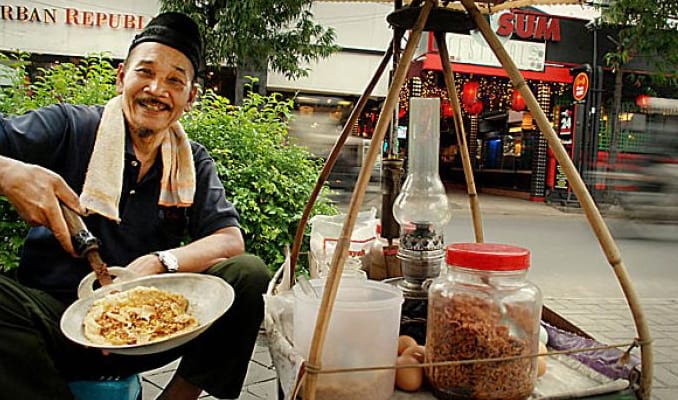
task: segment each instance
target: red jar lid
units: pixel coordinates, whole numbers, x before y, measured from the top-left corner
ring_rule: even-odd
[[[446,261],[448,265],[452,265],[482,270],[497,270],[501,271],[522,270],[528,269],[530,265],[530,251],[524,248],[510,245],[493,243],[455,243],[447,246],[446,251]]]

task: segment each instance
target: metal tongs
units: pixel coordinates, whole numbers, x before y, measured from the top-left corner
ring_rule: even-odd
[[[62,204],[61,209],[68,227],[75,250],[81,256],[87,259],[99,282],[103,286],[111,284],[113,279],[109,272],[107,264],[103,261],[99,253],[100,241],[88,230],[81,217],[75,212],[66,206]]]

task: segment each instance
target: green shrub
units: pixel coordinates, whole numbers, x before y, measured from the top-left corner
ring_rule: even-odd
[[[25,235],[28,229],[28,225],[20,218],[5,196],[0,196],[0,271],[9,270],[15,268],[18,264],[23,241]]]
[[[262,257],[272,269],[280,266],[284,259],[283,248],[285,244],[291,244],[305,206],[317,180],[322,164],[312,160],[311,155],[306,149],[288,144],[288,120],[291,115],[292,101],[281,100],[279,93],[264,97],[251,91],[240,107],[233,107],[228,100],[208,91],[194,110],[184,117],[182,123],[191,137],[208,148],[217,165],[219,175],[225,187],[227,194],[241,214],[241,223],[248,250]],[[325,188],[314,207],[314,213],[333,215],[338,211],[324,196],[329,189]],[[303,249],[308,249],[309,229],[307,228]]]
[[[0,52],[0,63],[3,68],[0,69],[0,80],[5,86],[0,86],[0,113],[12,115],[22,114],[33,107],[28,107],[27,102],[31,99],[28,95],[29,86],[25,80],[27,75],[26,70],[26,66],[28,63],[28,54],[24,53],[13,53],[10,58]]]
[[[185,115],[182,122],[189,137],[205,145],[216,162],[218,173],[225,186],[228,198],[234,203],[241,215],[241,223],[248,251],[262,257],[272,270],[278,268],[284,259],[283,246],[292,243],[302,213],[316,182],[322,165],[313,160],[309,152],[303,148],[288,144],[288,120],[291,114],[291,102],[281,100],[279,95],[262,96],[251,91],[241,107],[232,106],[227,99],[207,91],[191,112]],[[115,69],[107,56],[99,55],[84,58],[80,64],[61,63],[47,69],[41,69],[38,78],[29,84],[24,81],[27,54],[17,54],[11,60],[6,57],[3,63],[11,65],[16,72],[9,77],[15,84],[0,89],[0,112],[10,115],[20,114],[28,110],[58,102],[78,104],[103,104],[115,94]],[[21,244],[27,228],[5,198],[0,198],[0,268],[13,269],[17,265]],[[336,214],[337,210],[326,196],[328,188],[324,188],[314,207],[313,214]],[[309,228],[307,228],[302,251],[308,251]]]
[[[5,87],[0,90],[0,112],[11,115],[22,114],[29,110],[59,102],[88,105],[103,104],[109,99],[116,95],[115,84],[115,78],[116,70],[109,57],[104,54],[91,55],[82,59],[78,64],[68,63],[55,63],[49,68],[38,68],[38,73],[35,79],[30,83],[25,80],[27,76],[26,67],[29,57],[26,53],[16,53],[9,57],[0,55],[0,61],[11,66],[15,73],[8,78],[13,82],[11,86]]]

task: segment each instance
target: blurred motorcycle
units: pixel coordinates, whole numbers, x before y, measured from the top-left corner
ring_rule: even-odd
[[[616,201],[623,212],[624,217],[631,220],[656,224],[673,224],[678,223],[678,161],[674,162],[654,162],[644,168],[637,174],[632,174],[627,177],[633,189],[625,190],[617,190],[615,194]]]

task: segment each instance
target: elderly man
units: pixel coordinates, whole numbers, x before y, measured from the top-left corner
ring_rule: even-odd
[[[17,117],[0,119],[0,193],[6,196],[24,219],[33,225],[26,238],[16,281],[0,275],[0,386],[6,399],[72,399],[68,380],[127,374],[157,368],[181,356],[178,370],[159,399],[196,399],[203,389],[215,397],[238,398],[263,315],[263,295],[270,275],[262,260],[246,253],[239,225],[239,215],[226,197],[212,160],[203,146],[188,140],[178,120],[191,106],[197,94],[196,78],[202,64],[202,47],[197,25],[185,15],[166,12],[154,18],[132,42],[127,59],[117,68],[116,87],[119,94],[104,106],[90,107],[62,104],[42,108]],[[76,289],[81,279],[91,270],[85,259],[77,258],[60,205],[82,214],[89,230],[101,241],[100,254],[109,265],[120,265],[140,275],[180,272],[200,272],[224,278],[235,289],[235,304],[203,334],[187,344],[166,352],[144,356],[125,356],[84,348],[66,339],[59,329],[59,320],[66,307],[76,299]]]

